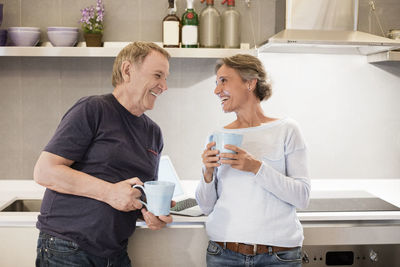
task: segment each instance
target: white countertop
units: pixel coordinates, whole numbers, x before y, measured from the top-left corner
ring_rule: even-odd
[[[354,197],[367,197],[371,194],[380,198],[400,208],[400,179],[312,179],[312,189],[311,198]],[[303,212],[297,214],[302,223],[337,221],[400,221],[400,211],[375,211],[371,212]],[[0,210],[17,199],[41,199],[43,195],[45,188],[37,184],[32,180],[0,180]],[[0,226],[27,227],[35,226],[37,218],[38,212],[0,212]],[[174,216],[174,223],[168,227],[192,227],[202,227],[207,217],[192,217]],[[185,180],[181,182],[186,192],[194,192],[197,185],[198,181],[189,180]],[[137,222],[138,227],[145,227],[144,222]]]

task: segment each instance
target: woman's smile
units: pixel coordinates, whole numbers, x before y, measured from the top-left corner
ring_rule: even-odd
[[[228,97],[224,96],[226,97],[222,97],[221,99],[221,103],[224,104],[224,102],[228,100],[230,98]]]

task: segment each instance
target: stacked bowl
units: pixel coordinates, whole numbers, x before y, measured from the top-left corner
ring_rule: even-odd
[[[50,41],[53,46],[59,46],[70,47],[75,45],[78,39],[79,32],[77,27],[48,27],[47,29],[47,33],[49,41]]]
[[[40,38],[40,29],[36,27],[9,27],[8,30],[8,36],[12,42],[15,46],[34,46],[39,42]]]
[[[4,29],[0,29],[0,46],[5,46],[7,41],[7,30]],[[0,25],[1,27],[3,16],[3,4],[0,4]]]
[[[3,29],[0,29],[0,46],[5,46],[7,42],[7,30]]]
[[[0,26],[1,26],[3,18],[3,5],[4,4],[0,3]]]

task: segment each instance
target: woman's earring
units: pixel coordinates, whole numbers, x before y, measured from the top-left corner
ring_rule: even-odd
[[[248,88],[249,93],[251,90],[250,85]]]

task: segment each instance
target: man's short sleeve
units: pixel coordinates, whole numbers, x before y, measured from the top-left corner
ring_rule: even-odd
[[[77,102],[74,106],[69,109],[62,119],[54,135],[47,145],[43,150],[60,156],[74,161],[78,161],[82,159],[91,143],[95,135],[96,129],[96,125],[100,116],[99,107],[92,98],[83,98]]]

